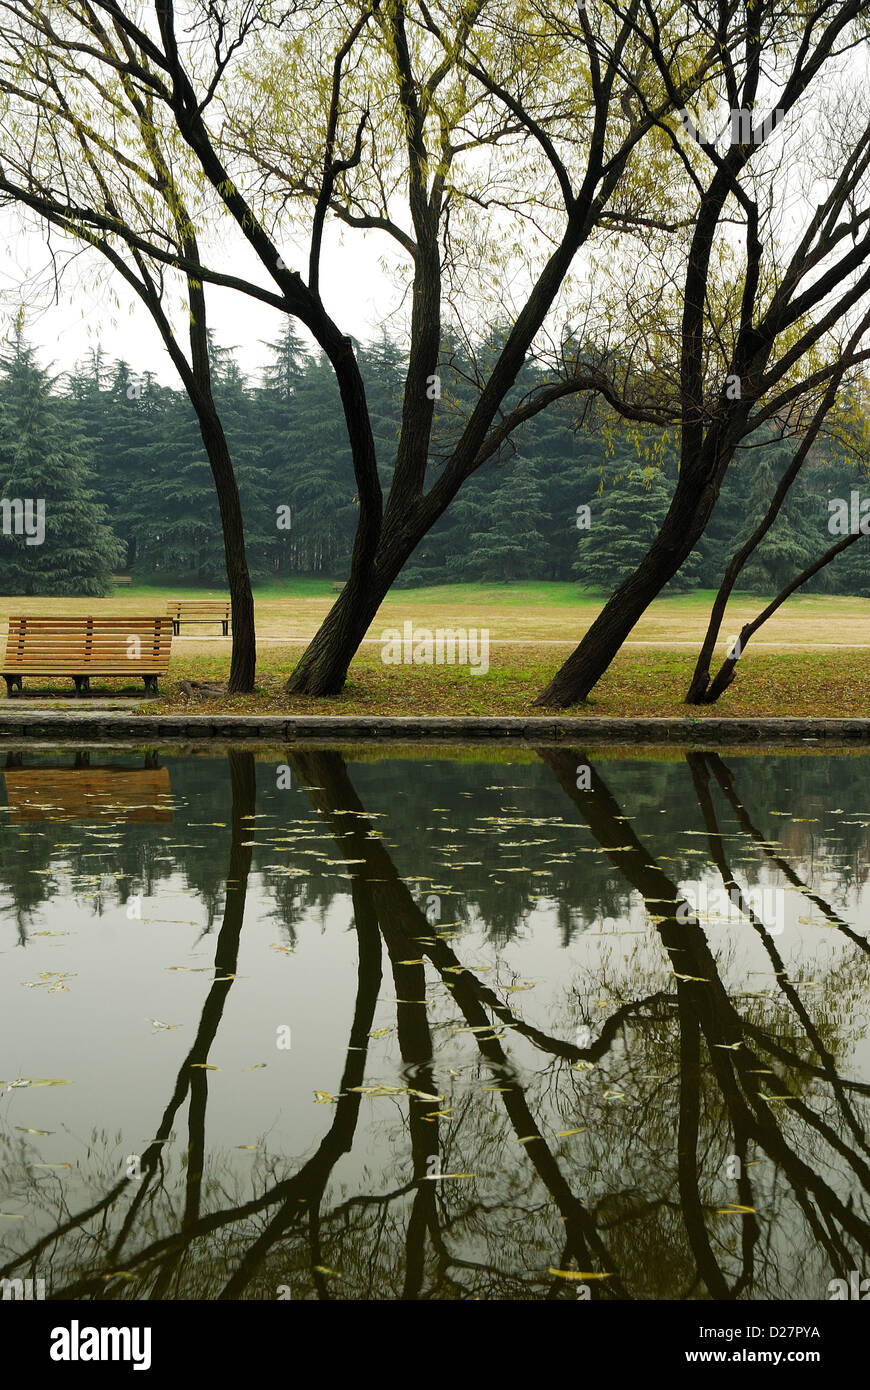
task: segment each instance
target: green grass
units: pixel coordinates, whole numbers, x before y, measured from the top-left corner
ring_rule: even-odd
[[[533,703],[558,666],[552,649],[502,648],[486,676],[455,667],[384,667],[376,650],[366,649],[354,662],[343,694],[331,698],[288,697],[282,688],[295,663],[296,655],[274,648],[264,649],[259,662],[256,693],[244,696],[188,696],[180,691],[181,663],[173,662],[172,675],[158,704],[148,707],[157,711],[313,713],[335,714],[539,716],[548,714]],[[724,718],[731,717],[870,717],[870,650],[850,654],[848,665],[839,653],[752,653],[750,648],[741,663],[737,680],[713,707],[686,706],[683,698],[694,666],[694,653],[648,650],[620,653],[587,703],[565,712],[593,716]],[[227,673],[226,657],[192,656],[182,662],[185,680],[224,681]]]
[[[383,603],[351,668],[344,694],[332,700],[288,700],[282,686],[337,597],[329,579],[286,579],[257,589],[258,689],[247,697],[192,698],[179,689],[182,681],[227,681],[231,647],[216,625],[186,628],[175,642],[159,708],[237,709],[310,712],[410,714],[539,714],[532,701],[572,651],[601,607],[602,597],[572,584],[539,582],[509,585],[462,584],[393,591]],[[735,715],[870,716],[870,599],[817,595],[792,598],[749,646],[733,688],[711,709],[689,708],[682,703],[714,596],[709,590],[658,599],[648,609],[582,712],[597,715]],[[490,672],[484,676],[456,667],[385,667],[380,660],[381,633],[408,620],[419,626],[485,628],[490,631]],[[218,597],[221,590],[130,585],[103,600],[0,597],[0,630],[5,630],[5,617],[18,613],[165,613],[169,598]],[[716,656],[721,660],[726,638],[759,612],[766,598],[737,593],[728,607]],[[69,697],[72,681],[27,682],[28,689]],[[120,683],[95,680],[95,688],[118,691]]]

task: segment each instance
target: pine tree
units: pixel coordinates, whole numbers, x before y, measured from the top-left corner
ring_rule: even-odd
[[[601,496],[591,501],[591,524],[588,531],[581,530],[577,556],[572,569],[581,583],[591,585],[610,593],[634,572],[658,531],[670,502],[674,485],[659,471],[610,464],[607,471],[613,479]],[[673,590],[693,587],[697,582],[698,560],[693,552],[667,588]]]
[[[292,428],[277,446],[289,479],[286,486],[292,508],[293,565],[297,572],[344,577],[349,560],[358,511],[354,474],[343,414],[334,376],[323,353],[310,361],[305,376],[294,392],[295,409]],[[276,441],[271,441],[264,456],[273,476]]]
[[[502,468],[499,487],[485,514],[485,527],[470,534],[468,539],[467,558],[469,569],[482,579],[496,579],[506,582],[516,579],[538,577],[543,570],[546,541],[538,527],[542,491],[534,462],[518,456],[507,468]]]
[[[274,568],[273,552],[279,533],[277,529],[277,509],[283,500],[264,458],[265,450],[258,419],[258,406],[231,350],[213,347],[212,377],[215,403],[223,424],[238,485],[244,521],[248,567],[252,580],[261,580],[270,576]]]
[[[273,520],[274,534],[268,549],[270,574],[291,574],[295,569],[299,518],[294,518],[292,486],[293,467],[299,442],[297,431],[297,394],[309,368],[309,358],[291,320],[287,320],[278,341],[266,345],[272,355],[263,370],[262,385],[252,394],[257,415],[257,431],[261,444],[261,463],[268,481],[274,507]],[[278,506],[289,508],[280,517],[279,527]]]
[[[225,587],[226,582],[219,513],[212,476],[200,434],[197,419],[185,395],[171,390],[155,437],[140,450],[139,459],[142,475],[137,488],[138,509],[146,523],[140,528],[137,552],[137,573],[146,579],[167,583],[188,582]]]
[[[52,390],[51,378],[38,364],[19,327],[10,352],[0,360],[0,495],[8,504],[3,510],[0,538],[0,585],[5,594],[104,595],[111,591],[111,575],[123,560],[124,548],[109,526],[106,509],[97,496],[84,433]],[[25,535],[13,515],[15,501],[32,505],[32,535]],[[38,516],[44,509],[44,536],[39,537]]]
[[[752,592],[775,595],[795,576],[821,554],[830,542],[816,519],[805,516],[791,489],[777,517],[741,576],[744,586]],[[767,511],[779,480],[789,461],[789,455],[775,455],[771,449],[760,449],[754,463],[752,484],[746,500],[748,530],[756,525]]]

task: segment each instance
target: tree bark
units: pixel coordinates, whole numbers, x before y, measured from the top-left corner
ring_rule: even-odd
[[[214,480],[220,511],[227,577],[231,603],[232,623],[232,646],[228,693],[250,693],[255,688],[256,646],[253,597],[246,556],[243,515],[237,483],[225,435],[216,413],[198,408],[199,425]]]
[[[704,639],[686,698],[686,703],[695,704],[706,703],[710,679],[710,665],[728,600],[738,577],[750,557],[774,523],[789,491],[801,469],[828,413],[834,404],[850,355],[858,345],[870,322],[870,316],[866,316],[849,342],[839,370],[834,374],[794,456],[778,485],[768,510],[742,547],[733,555],[727,567],[713,606]]]
[[[734,679],[737,663],[751,637],[777,610],[789,596],[834,559],[839,554],[867,534],[859,531],[843,538],[827,550],[819,559],[796,576],[764,610],[751,623],[744,625],[734,646],[699,702],[707,704],[714,703]]]
[[[615,591],[578,646],[538,697],[534,704],[548,708],[563,708],[584,701],[619,651],[634,626],[663,587],[677,572],[703,532],[716,500],[716,492],[701,475],[681,476],[661,529],[638,568]]]
[[[287,694],[319,696],[339,695],[346,681],[349,667],[379,608],[405,563],[431,525],[430,509],[423,507],[413,521],[406,517],[404,523],[384,523],[380,546],[373,562],[369,563],[364,546],[358,545],[347,583],[285,685]]]

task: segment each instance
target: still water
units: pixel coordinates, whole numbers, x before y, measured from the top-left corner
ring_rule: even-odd
[[[870,756],[863,754],[540,749],[305,750],[219,752],[21,750],[0,762],[0,1277],[43,1280],[47,1299],[828,1299],[870,1271],[870,1149],[868,1145],[870,922]]]

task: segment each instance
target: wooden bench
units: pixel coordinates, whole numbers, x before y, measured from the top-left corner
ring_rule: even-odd
[[[172,643],[172,619],[167,616],[145,617],[116,616],[80,617],[34,616],[10,617],[2,672],[9,696],[13,696],[15,685],[21,691],[23,677],[69,676],[74,680],[77,696],[89,691],[91,676],[122,678],[132,676],[144,679],[145,690],[157,693],[157,676],[167,673]]]
[[[132,575],[128,574],[120,574],[118,575],[113,575],[112,578],[113,584],[117,586],[128,586],[132,584]]]
[[[10,823],[53,821],[95,823],[172,823],[170,778],[168,768],[144,769],[125,769],[109,767],[94,769],[85,766],[81,768],[6,768],[2,773],[5,783]]]
[[[333,582],[332,587],[332,592],[342,592],[345,587],[345,583],[340,581],[341,582]]]
[[[175,601],[169,604],[167,612],[172,621],[174,634],[179,635],[182,621],[189,623],[205,623],[218,622],[222,624],[223,635],[228,637],[231,618],[231,604],[229,600],[194,600],[192,601]]]

